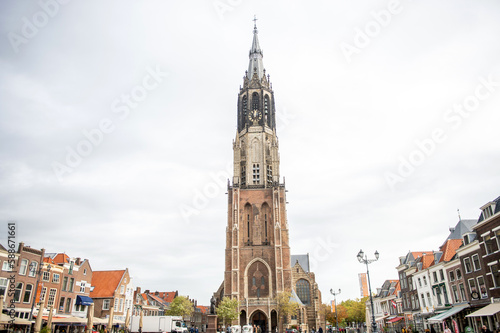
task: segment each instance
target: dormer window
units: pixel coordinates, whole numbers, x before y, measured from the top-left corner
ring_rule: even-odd
[[[493,214],[493,212],[492,205],[487,206],[485,209],[483,209],[484,218],[486,219],[492,216]]]
[[[480,208],[482,211],[483,219],[485,220],[489,218],[494,215],[496,206],[496,204],[493,200],[493,202],[489,202]]]

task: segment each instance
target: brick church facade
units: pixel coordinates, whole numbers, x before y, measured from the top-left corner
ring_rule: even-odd
[[[223,297],[237,298],[240,302],[240,319],[232,324],[248,324],[261,326],[263,332],[276,332],[278,324],[278,313],[275,298],[280,292],[292,292],[296,298],[295,283],[300,279],[294,278],[292,270],[288,223],[286,213],[286,196],[285,184],[280,181],[279,143],[276,133],[276,113],[274,95],[269,76],[264,68],[262,59],[263,55],[259,45],[257,28],[254,26],[252,47],[249,56],[249,66],[246,72],[238,95],[237,132],[233,145],[234,161],[234,176],[228,187],[228,222],[226,232],[226,244],[224,282],[215,295],[219,302]],[[310,287],[308,298],[315,301],[306,305],[301,303],[300,318],[303,322],[302,328],[319,328],[319,318],[317,314],[322,300],[317,286],[313,280],[310,286],[316,286],[314,290]]]

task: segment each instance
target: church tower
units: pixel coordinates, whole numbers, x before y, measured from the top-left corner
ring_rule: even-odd
[[[289,237],[286,209],[285,184],[280,182],[279,165],[279,145],[276,133],[276,113],[274,95],[269,76],[263,66],[263,53],[259,45],[257,28],[254,24],[252,47],[249,54],[249,65],[244,77],[238,96],[237,111],[237,133],[233,143],[234,161],[234,172],[232,183],[228,187],[228,222],[226,233],[225,271],[222,296],[239,299],[241,312],[239,324],[260,325],[264,332],[274,332],[278,323],[275,298],[278,293],[292,290]]]

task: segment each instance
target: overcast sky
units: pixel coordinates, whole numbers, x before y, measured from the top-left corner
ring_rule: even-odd
[[[309,255],[325,303],[332,299],[330,288],[343,289],[336,301],[360,297],[358,274],[366,270],[355,258],[360,248],[371,257],[378,249],[380,260],[370,266],[373,290],[386,279],[397,279],[398,258],[409,251],[438,250],[458,220],[457,208],[463,218],[478,219],[481,206],[500,195],[499,149],[500,99],[500,3],[496,1],[295,1],[204,0],[196,1],[40,1],[4,1],[0,2],[0,217],[5,226],[0,232],[1,243],[6,245],[6,222],[17,220],[17,240],[33,247],[89,259],[93,270],[129,269],[135,285],[146,289],[164,291],[176,290],[206,305],[223,280],[227,202],[227,178],[231,177],[232,142],[236,134],[237,95],[248,64],[248,52],[252,42],[253,17],[255,13],[264,63],[275,92],[282,176],[286,177],[291,253]]]

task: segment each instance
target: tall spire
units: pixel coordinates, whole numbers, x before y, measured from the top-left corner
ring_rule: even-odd
[[[259,44],[258,37],[258,32],[256,24],[256,18],[254,15],[254,23],[253,38],[252,47],[249,53],[249,66],[247,74],[247,78],[251,80],[255,72],[260,80],[264,74],[264,68],[262,58],[263,58],[263,54]]]

